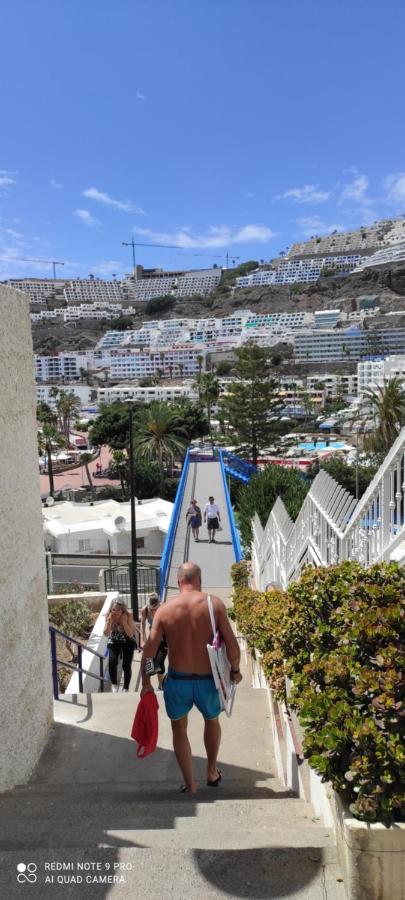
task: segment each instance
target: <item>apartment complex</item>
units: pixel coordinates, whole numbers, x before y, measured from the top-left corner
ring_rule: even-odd
[[[350,361],[359,360],[363,357],[371,357],[378,354],[378,346],[384,347],[384,352],[391,353],[405,353],[405,328],[378,330],[370,332],[355,327],[347,329],[325,329],[303,330],[294,334],[294,354],[297,361]]]
[[[383,358],[366,360],[359,362],[357,366],[358,394],[361,395],[369,388],[383,387],[385,381],[394,378],[399,378],[405,382],[405,355],[393,355]]]
[[[160,296],[169,295],[176,297],[198,295],[207,297],[216,289],[221,279],[222,271],[219,267],[208,269],[180,271],[150,270],[144,270],[138,266],[138,277],[136,281],[129,277],[126,282],[131,284],[131,295],[136,301],[145,302]]]
[[[236,279],[236,287],[242,288],[266,285],[280,286],[298,283],[309,283],[316,282],[323,272],[351,272],[355,270],[364,258],[358,254],[337,254],[328,256],[312,257],[311,256],[293,259],[286,257],[281,260],[273,260],[271,268],[259,268],[248,274]]]
[[[124,401],[130,399],[140,403],[149,403],[153,401],[159,401],[171,403],[177,402],[185,398],[194,401],[198,398],[198,393],[193,384],[181,384],[159,385],[145,387],[125,383],[108,387],[99,388],[97,392],[97,397],[98,403],[108,404],[117,401]]]

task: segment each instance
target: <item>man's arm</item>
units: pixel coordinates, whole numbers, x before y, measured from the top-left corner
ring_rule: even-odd
[[[161,621],[162,617],[162,611],[160,609],[155,613],[148,638],[144,646],[141,662],[141,667],[142,685],[141,696],[150,691],[154,690],[151,684],[150,676],[145,673],[145,668],[147,660],[155,657],[164,634]]]
[[[214,607],[217,618],[217,626],[225,643],[228,659],[231,665],[231,680],[237,684],[243,679],[239,669],[240,665],[240,650],[239,645],[232,628],[227,613],[226,608],[222,600],[215,598]]]

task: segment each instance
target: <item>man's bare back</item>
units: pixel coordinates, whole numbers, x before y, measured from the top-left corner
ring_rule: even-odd
[[[207,651],[207,643],[211,643],[213,635],[208,606],[208,593],[198,591],[183,592],[163,605],[156,614],[150,636],[154,639],[155,622],[165,635],[168,646],[169,663],[171,667],[181,672],[188,672],[196,674],[209,674],[211,669]],[[229,652],[229,657],[235,656],[235,638],[226,615],[224,605],[219,598],[211,595],[216,625],[220,630]]]

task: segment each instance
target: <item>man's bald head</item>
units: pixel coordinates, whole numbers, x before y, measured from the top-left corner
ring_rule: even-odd
[[[191,562],[186,562],[181,565],[178,570],[178,581],[179,587],[182,585],[191,585],[197,589],[201,589],[201,570],[198,565],[190,561]]]

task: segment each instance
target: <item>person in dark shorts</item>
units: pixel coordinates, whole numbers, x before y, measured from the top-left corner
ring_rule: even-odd
[[[210,496],[208,502],[205,506],[204,511],[204,520],[207,524],[208,531],[209,543],[215,542],[215,532],[219,529],[221,518],[219,508],[215,502],[213,496]]]
[[[192,499],[186,514],[186,519],[187,523],[191,527],[194,539],[197,543],[199,540],[199,529],[202,523],[202,519],[201,510],[197,503],[196,499]]]
[[[154,618],[160,604],[159,595],[155,592],[150,594],[147,604],[141,609],[141,647],[143,647],[147,640],[146,627],[148,624],[150,632]],[[164,636],[152,663],[150,674],[157,674],[158,678],[159,688],[161,690],[165,672],[165,661],[167,654],[167,646]]]

